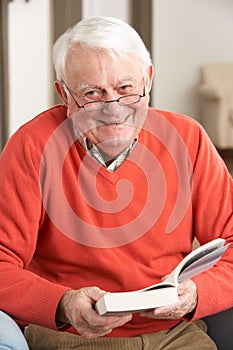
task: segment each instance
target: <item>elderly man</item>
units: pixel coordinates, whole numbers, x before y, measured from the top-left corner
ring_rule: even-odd
[[[233,257],[230,247],[215,267],[179,284],[179,302],[141,313],[112,316],[100,316],[93,306],[107,292],[136,290],[160,281],[191,251],[194,236],[203,244],[219,236],[231,243],[233,234],[233,183],[227,169],[204,131],[197,122],[188,117],[148,107],[153,75],[153,67],[150,56],[141,39],[131,26],[118,19],[102,17],[92,17],[83,20],[62,35],[54,45],[54,63],[57,76],[55,86],[64,103],[45,111],[20,128],[10,139],[1,156],[0,177],[1,196],[0,201],[0,309],[13,317],[25,332],[30,349],[187,349],[216,349],[215,345],[207,335],[202,317],[226,309],[232,305]]]

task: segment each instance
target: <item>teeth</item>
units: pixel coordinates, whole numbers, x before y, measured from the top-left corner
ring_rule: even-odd
[[[108,124],[114,124],[115,125],[120,124],[124,122],[124,118],[123,120],[111,123]]]
[[[123,119],[121,120],[112,122],[102,121],[103,124],[108,125],[116,125],[121,124],[125,122],[125,119]]]

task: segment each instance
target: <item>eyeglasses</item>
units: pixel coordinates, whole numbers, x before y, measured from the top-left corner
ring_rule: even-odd
[[[123,96],[117,99],[113,100],[104,101],[100,100],[91,102],[87,102],[80,106],[71,91],[68,87],[64,81],[60,82],[63,84],[68,91],[78,108],[82,108],[86,111],[94,110],[103,108],[108,104],[113,102],[117,102],[120,106],[124,106],[131,105],[137,103],[141,100],[141,98],[145,97],[145,86],[144,86],[142,95],[136,94],[132,94]]]

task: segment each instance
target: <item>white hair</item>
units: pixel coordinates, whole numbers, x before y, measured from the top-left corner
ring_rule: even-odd
[[[61,80],[65,78],[65,70],[68,51],[73,47],[78,44],[82,47],[89,48],[95,50],[105,50],[114,55],[126,55],[132,53],[139,58],[142,63],[143,72],[151,63],[151,59],[150,54],[138,33],[127,23],[117,18],[109,17],[100,16],[96,17],[88,17],[82,20],[68,30],[58,38],[54,45],[53,52],[53,60],[57,79]]]

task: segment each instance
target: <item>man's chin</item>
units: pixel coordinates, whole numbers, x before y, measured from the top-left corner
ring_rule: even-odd
[[[117,157],[119,154],[131,144],[133,140],[129,139],[127,140],[111,139],[113,140],[108,140],[95,145],[101,150],[101,151],[113,158]]]

